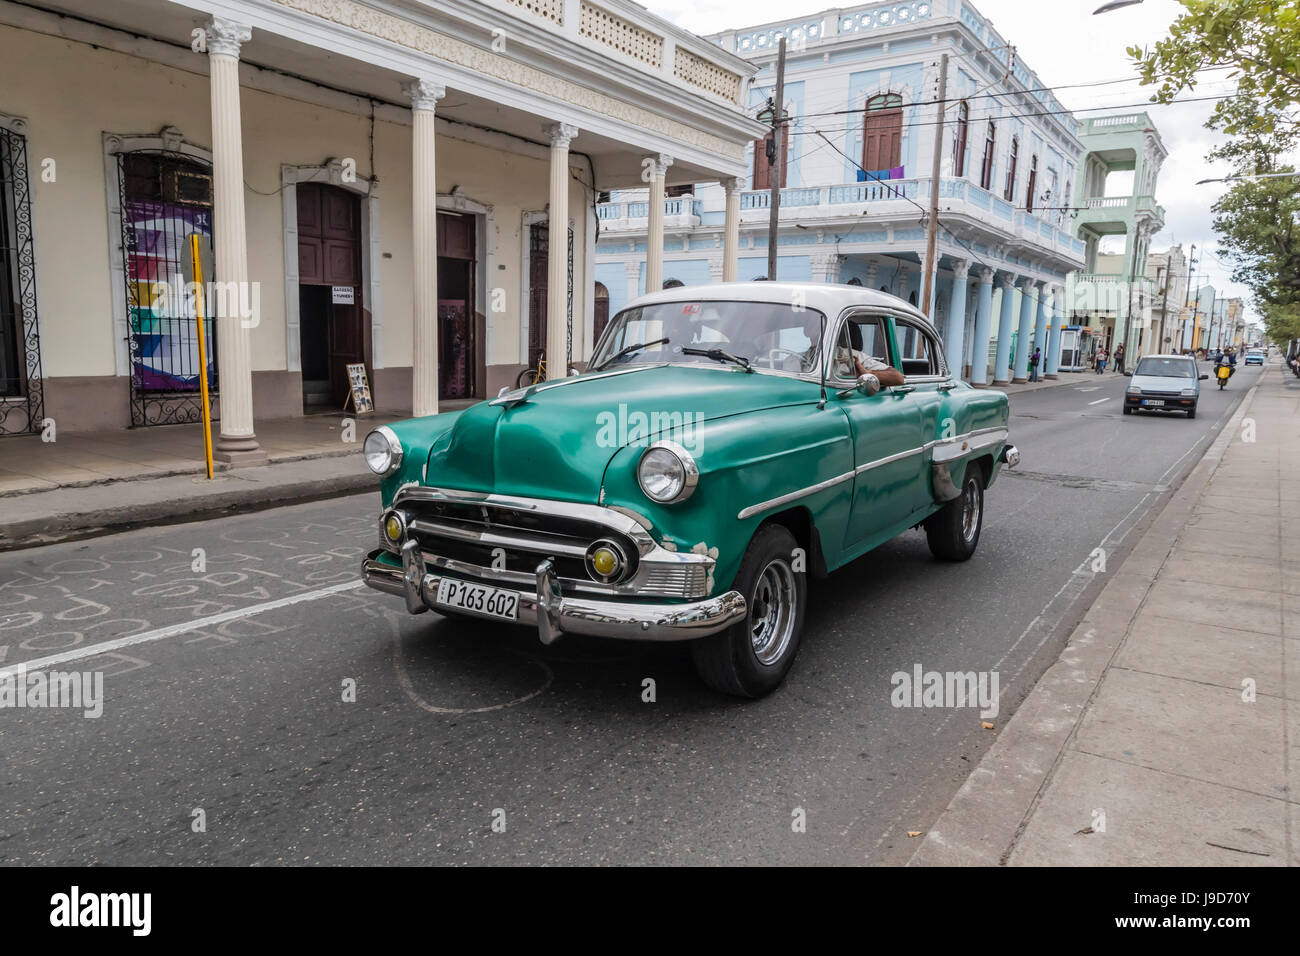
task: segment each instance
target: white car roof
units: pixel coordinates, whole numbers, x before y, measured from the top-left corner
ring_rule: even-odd
[[[918,309],[899,297],[860,286],[832,283],[748,281],[677,287],[640,296],[630,301],[624,309],[664,303],[706,301],[729,301],[791,304],[801,292],[804,307],[822,312],[833,322],[844,309],[860,306],[885,309],[905,314],[933,332],[935,328]]]

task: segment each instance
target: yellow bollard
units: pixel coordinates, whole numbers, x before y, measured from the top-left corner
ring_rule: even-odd
[[[199,235],[195,233],[190,236],[193,277],[196,290],[195,307],[197,328],[204,443],[207,479],[213,479],[213,461],[206,352],[204,317],[204,304],[205,294],[200,256]]]

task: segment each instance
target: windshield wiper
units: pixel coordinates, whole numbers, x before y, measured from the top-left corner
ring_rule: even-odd
[[[705,356],[716,361],[726,361],[740,366],[749,372],[753,371],[747,358],[736,356],[718,348],[702,349],[683,347],[681,351],[684,354]]]
[[[626,347],[613,355],[601,364],[600,369],[603,369],[616,360],[632,353],[649,347],[654,345],[665,344],[669,343],[669,338],[666,337],[655,340],[631,345]]]

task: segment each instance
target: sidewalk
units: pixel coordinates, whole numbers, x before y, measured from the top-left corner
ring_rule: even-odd
[[[938,821],[910,863],[917,865],[1300,865],[1300,707],[1300,545],[1279,531],[1300,519],[1300,382],[1273,362],[1206,454],[1127,558],[1072,635],[1057,663],[1049,668]],[[1242,440],[1253,425],[1255,441]]]
[[[361,492],[377,488],[377,482],[359,457],[364,437],[375,426],[410,415],[401,411],[356,417],[351,435],[345,435],[346,414],[320,415],[257,422],[257,437],[271,459],[268,465],[233,470],[218,462],[213,480],[206,479],[201,425],[179,425],[88,433],[58,432],[52,444],[36,436],[4,438],[0,444],[0,551],[101,534],[151,524],[208,517]]]

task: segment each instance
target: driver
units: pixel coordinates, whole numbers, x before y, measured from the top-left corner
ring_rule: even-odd
[[[841,343],[836,347],[833,358],[833,369],[836,377],[847,378],[857,378],[867,374],[875,375],[881,387],[905,385],[905,377],[902,372],[882,361]]]

